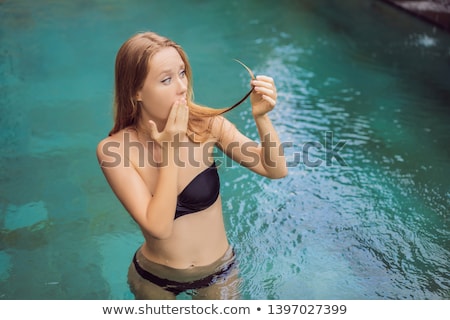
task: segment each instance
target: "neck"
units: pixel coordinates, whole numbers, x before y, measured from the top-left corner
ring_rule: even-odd
[[[150,131],[150,127],[149,120],[153,121],[156,125],[158,131],[160,132],[164,130],[166,123],[166,121],[154,119],[142,114],[136,125],[136,129],[139,135],[143,137],[147,141],[152,141],[153,139],[151,138]]]

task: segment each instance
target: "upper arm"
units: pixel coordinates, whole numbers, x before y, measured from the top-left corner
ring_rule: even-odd
[[[217,146],[230,158],[236,162],[258,174],[266,176],[267,172],[262,164],[261,155],[261,149],[260,145],[243,134],[237,129],[235,125],[225,118],[220,116],[215,118],[213,124],[213,132],[217,139]]]
[[[145,220],[147,208],[152,198],[150,191],[134,166],[129,161],[125,161],[124,156],[123,147],[121,143],[108,138],[98,143],[97,150],[97,157],[102,170],[110,186],[117,197],[132,217],[141,227],[145,227]]]

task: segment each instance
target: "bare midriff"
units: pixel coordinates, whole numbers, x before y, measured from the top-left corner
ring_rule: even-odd
[[[144,233],[145,241],[141,249],[144,256],[151,261],[163,265],[178,269],[186,269],[199,266],[205,266],[210,264],[222,257],[229,245],[224,226],[222,213],[221,198],[219,196],[215,203],[206,209],[201,211],[183,216],[174,221],[172,234],[169,238],[161,240],[153,237]]]

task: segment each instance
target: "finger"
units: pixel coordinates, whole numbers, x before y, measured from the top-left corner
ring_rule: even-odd
[[[258,93],[265,95],[272,96],[270,97],[276,98],[276,92],[272,89],[264,87],[255,87],[255,91]]]
[[[276,105],[276,100],[271,97],[267,96],[268,95],[263,95],[262,98],[269,103],[272,107]]]
[[[265,90],[262,90],[262,88],[265,88],[272,91],[273,92],[273,96],[276,97],[277,93],[277,92],[276,88],[274,84],[268,80],[266,81],[256,80],[251,83],[257,92],[263,92],[269,94],[270,94],[270,92]]]
[[[178,113],[177,116],[177,125],[178,123],[183,127],[181,128],[185,128],[187,125],[189,117],[189,109],[185,102],[182,102],[179,107]]]
[[[262,75],[258,75],[257,77],[256,75],[256,80],[268,82],[274,84],[274,82],[273,78],[268,76]]]
[[[259,86],[270,88],[274,88],[275,87],[273,83],[269,81],[257,80],[252,80],[251,83],[251,85],[256,86],[254,87]]]
[[[175,101],[171,108],[165,128],[167,128],[175,123],[179,107],[179,101]]]

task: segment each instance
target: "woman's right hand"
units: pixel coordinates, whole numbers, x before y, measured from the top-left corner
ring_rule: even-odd
[[[162,131],[158,131],[155,121],[149,120],[150,129],[149,129],[150,137],[164,149],[171,147],[176,147],[180,141],[182,141],[186,135],[189,116],[189,110],[186,104],[186,100],[182,99],[175,102],[172,106],[165,126]]]

